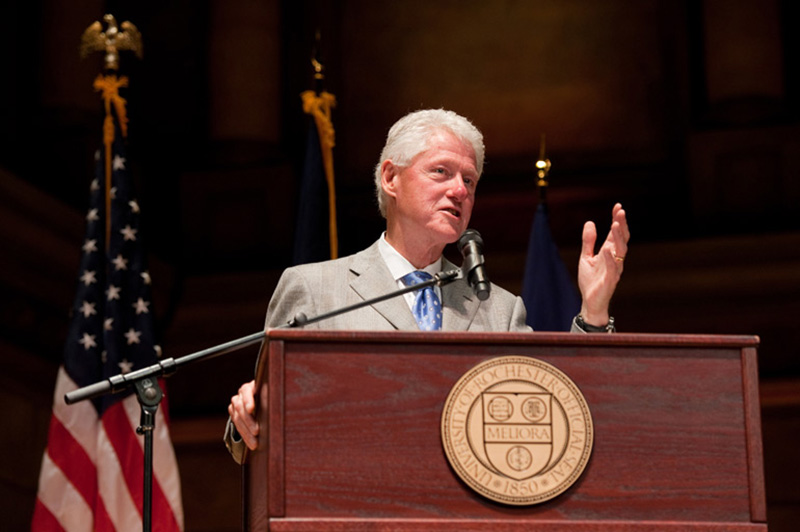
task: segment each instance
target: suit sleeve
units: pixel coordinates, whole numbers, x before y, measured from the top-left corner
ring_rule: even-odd
[[[229,452],[236,463],[243,464],[246,447],[243,441],[239,435],[230,417],[227,421],[223,440]]]
[[[510,332],[532,332],[532,328],[526,323],[527,313],[524,303],[521,297],[515,296],[515,300],[510,322],[509,329]]]

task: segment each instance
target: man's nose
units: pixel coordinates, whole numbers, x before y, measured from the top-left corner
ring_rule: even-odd
[[[450,191],[453,197],[463,200],[468,195],[468,191],[462,175],[460,172],[453,177],[452,184]]]

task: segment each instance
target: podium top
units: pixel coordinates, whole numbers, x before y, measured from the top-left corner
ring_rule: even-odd
[[[479,344],[582,345],[613,346],[684,347],[705,347],[716,346],[724,348],[758,347],[761,339],[755,335],[676,334],[634,333],[590,333],[544,332],[522,333],[494,332],[423,332],[395,331],[389,332],[353,330],[349,331],[333,330],[269,329],[266,336],[270,340],[287,340],[303,342],[323,341],[341,343],[452,343],[467,342]]]

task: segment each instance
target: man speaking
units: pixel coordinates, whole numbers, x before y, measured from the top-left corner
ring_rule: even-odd
[[[468,227],[484,162],[483,135],[465,118],[448,110],[423,110],[408,114],[392,125],[375,171],[375,186],[380,212],[386,220],[386,230],[374,244],[359,253],[331,261],[297,266],[286,270],[279,281],[267,310],[266,327],[283,326],[301,312],[310,318],[428,280],[439,272],[457,268],[442,256],[445,245],[458,241]],[[311,324],[309,328],[348,330],[398,330],[507,331],[522,332],[532,330],[525,324],[526,312],[522,299],[495,285],[490,285],[491,296],[484,300],[476,296],[465,278],[441,287],[429,287]],[[585,222],[577,282],[582,296],[581,312],[573,322],[573,332],[613,331],[608,305],[622,273],[629,235],[624,209],[618,204],[613,207],[611,229],[598,254],[593,253],[597,235],[594,222]],[[226,444],[234,458],[241,463],[245,446],[253,450],[257,447],[259,427],[255,417],[254,385],[252,381],[241,386],[228,407],[230,418],[225,435]]]

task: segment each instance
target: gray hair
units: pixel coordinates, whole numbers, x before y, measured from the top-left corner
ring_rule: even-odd
[[[436,133],[443,130],[451,133],[463,141],[471,145],[475,154],[478,177],[482,174],[485,149],[481,132],[467,119],[454,112],[442,109],[430,109],[412,112],[406,115],[396,122],[389,130],[386,142],[375,170],[375,186],[379,209],[382,215],[386,217],[386,200],[381,184],[381,166],[384,161],[391,160],[396,166],[403,167],[409,166],[415,157],[427,149],[430,138]]]

